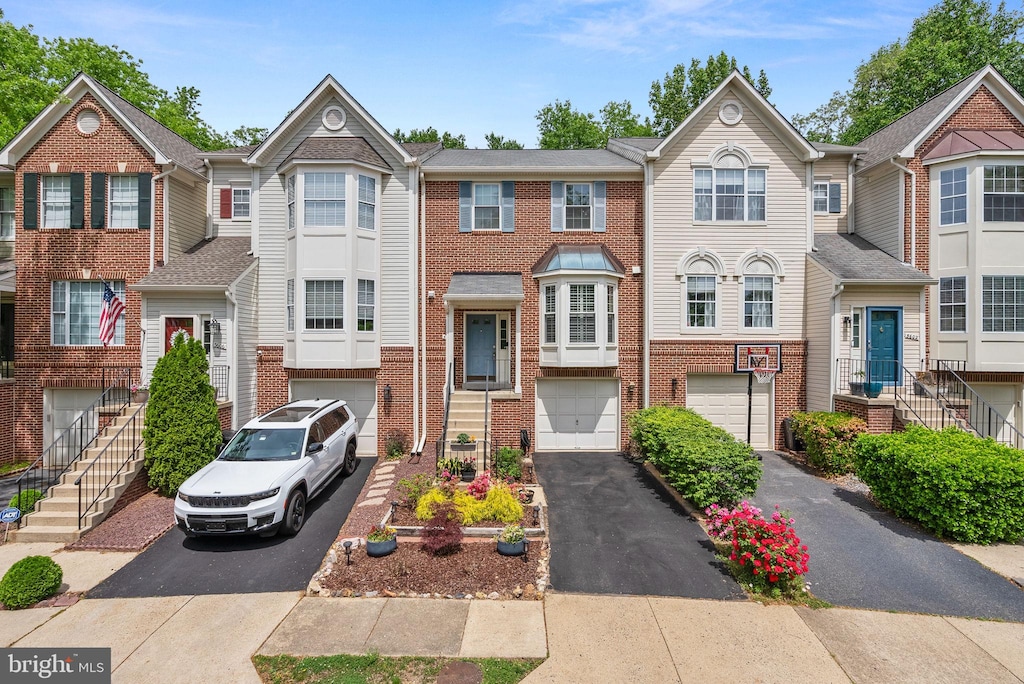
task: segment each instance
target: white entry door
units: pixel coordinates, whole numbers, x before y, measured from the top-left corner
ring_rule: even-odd
[[[686,406],[719,427],[723,428],[741,441],[747,442],[748,401],[747,393],[748,376],[744,374],[686,374]],[[759,384],[755,378],[752,389],[751,432],[751,445],[756,449],[774,449],[774,440],[772,414],[772,384]]]
[[[358,456],[377,457],[377,422],[376,385],[374,380],[292,380],[290,384],[290,396],[292,400],[303,399],[340,399],[345,401],[358,421],[359,429],[357,445]]]
[[[619,451],[619,386],[617,380],[599,379],[537,379],[536,420],[536,451],[559,451],[580,450]]]

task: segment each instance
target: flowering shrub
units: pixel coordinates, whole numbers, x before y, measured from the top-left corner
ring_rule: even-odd
[[[854,442],[859,435],[867,432],[867,425],[862,419],[843,413],[819,412],[804,413],[798,412],[792,415],[793,432],[805,443],[808,461],[811,465],[830,475],[838,475],[854,471]]]
[[[736,579],[756,593],[777,597],[790,596],[803,589],[802,575],[808,571],[807,546],[801,544],[792,525],[794,520],[783,515],[776,506],[770,520],[766,520],[759,509],[743,501],[734,510],[713,505],[705,511],[708,516],[708,532],[713,538],[728,542],[732,548],[726,560]]]
[[[474,479],[467,487],[467,492],[478,500],[483,500],[486,496],[492,485],[491,478],[491,471],[485,470],[474,478]]]
[[[397,536],[397,532],[395,528],[388,526],[382,526],[373,525],[370,529],[366,536],[366,541],[379,542],[389,541]]]

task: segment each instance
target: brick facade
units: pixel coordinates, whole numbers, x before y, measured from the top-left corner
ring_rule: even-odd
[[[586,231],[551,232],[551,180],[517,180],[515,187],[515,229],[513,233],[488,232],[459,233],[458,181],[428,181],[425,186],[426,274],[426,290],[437,294],[426,306],[426,340],[429,432],[432,439],[441,432],[443,416],[443,390],[446,375],[445,352],[446,309],[442,298],[455,271],[521,273],[524,296],[520,313],[520,331],[516,327],[515,308],[508,309],[510,326],[511,381],[515,382],[517,364],[521,366],[521,397],[500,399],[492,402],[491,431],[495,444],[519,446],[520,429],[528,429],[535,446],[536,379],[554,377],[607,377],[620,379],[620,449],[624,449],[629,436],[624,422],[630,413],[642,407],[642,319],[643,303],[642,276],[632,274],[632,267],[642,265],[643,218],[642,185],[641,181],[607,181],[607,230],[603,234]],[[618,283],[618,367],[607,368],[541,368],[539,361],[540,290],[531,269],[553,244],[602,244],[622,262],[626,274]],[[464,308],[456,308],[454,318],[455,375],[457,387],[462,383]],[[516,334],[520,338],[521,358],[516,357]]]
[[[15,380],[0,378],[0,465],[16,461],[15,438]]]
[[[152,200],[156,212],[152,229],[91,229],[91,172],[160,174],[153,157],[88,93],[17,162],[15,180],[16,228],[16,263],[15,356],[17,360],[16,441],[18,452],[39,455],[43,439],[43,391],[48,388],[101,387],[103,368],[139,368],[141,344],[141,294],[128,290],[125,294],[125,344],[106,348],[95,346],[51,346],[50,306],[52,281],[66,280],[123,280],[129,286],[149,273],[151,239],[154,243],[156,263],[163,263],[163,181],[157,181]],[[23,229],[24,173],[52,174],[83,173],[85,178],[84,229]],[[77,130],[75,118],[86,106],[100,113],[101,125],[96,132],[85,136]]]
[[[781,344],[782,371],[776,374],[774,381],[774,425],[775,449],[781,449],[783,445],[782,421],[794,412],[806,410],[806,369],[807,347],[806,341],[786,341],[755,339],[725,339],[721,340],[655,340],[651,342],[650,375],[650,404],[686,405],[686,373],[704,373],[731,374],[735,370],[735,344]],[[674,377],[679,381],[673,394],[671,382]]]
[[[836,396],[834,410],[838,412],[845,413],[861,418],[867,425],[867,433],[872,434],[883,434],[904,430],[904,423],[899,419],[895,409],[895,402],[885,400],[881,401],[877,400],[856,399]]]

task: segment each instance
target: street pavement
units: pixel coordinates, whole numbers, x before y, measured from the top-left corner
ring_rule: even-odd
[[[742,599],[746,596],[715,556],[714,548],[699,525],[669,497],[642,466],[618,454],[602,453],[535,454],[534,459],[538,479],[547,497],[551,548],[551,585],[556,591],[602,594],[678,596],[693,598]]]
[[[90,592],[90,598],[119,598],[213,594],[302,591],[319,567],[364,484],[376,459],[361,458],[354,474],[346,478],[338,477],[307,506],[307,520],[297,536],[289,538],[279,535],[266,540],[256,535],[188,538],[176,527],[171,529],[135,559]]]

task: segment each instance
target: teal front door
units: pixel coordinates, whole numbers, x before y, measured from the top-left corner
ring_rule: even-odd
[[[867,313],[868,326],[867,353],[868,382],[880,382],[888,384],[900,384],[902,376],[899,370],[902,358],[900,341],[902,336],[900,331],[901,325],[901,309],[868,308]]]
[[[466,380],[481,380],[495,377],[496,361],[495,357],[496,327],[496,316],[492,314],[471,314],[466,316]]]

